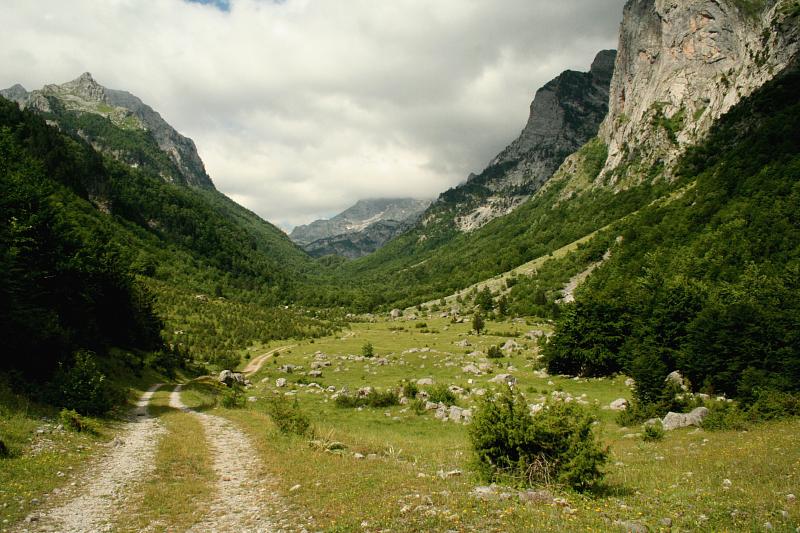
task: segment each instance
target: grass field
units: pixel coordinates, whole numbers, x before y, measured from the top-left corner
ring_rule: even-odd
[[[249,434],[289,513],[310,514],[319,531],[622,531],[643,525],[655,531],[794,531],[800,524],[800,511],[788,495],[800,493],[800,420],[767,423],[744,431],[710,432],[690,428],[667,433],[662,442],[644,443],[637,428],[620,428],[607,406],[613,399],[632,396],[623,378],[586,380],[547,375],[540,370],[538,338],[524,335],[531,331],[550,332],[547,322],[488,322],[487,334],[476,336],[468,325],[428,318],[357,323],[336,337],[299,341],[269,357],[253,376],[244,409],[222,409],[223,387],[208,377],[187,383],[181,398],[191,407],[228,417]],[[336,407],[332,393],[369,387],[399,389],[401,383],[428,377],[436,384],[461,387],[456,403],[463,408],[476,408],[482,390],[489,395],[506,385],[489,381],[501,373],[512,374],[531,404],[558,391],[586,404],[600,420],[597,430],[611,455],[605,482],[595,493],[583,494],[550,486],[541,501],[521,501],[515,488],[499,487],[485,499],[475,496],[475,488],[484,484],[473,472],[467,425],[435,419],[433,411],[419,412],[411,404],[359,409]],[[96,419],[97,434],[58,430],[57,413],[44,407],[23,404],[3,388],[0,433],[13,455],[0,463],[0,531],[10,528],[69,484],[80,480],[86,461],[104,452],[103,443],[115,434],[119,422]],[[168,433],[158,442],[155,477],[140,484],[121,524],[126,532],[151,527],[180,531],[195,523],[215,489],[208,448],[196,417],[167,407],[171,386],[164,386],[154,397],[150,412],[161,419]],[[271,401],[295,401],[313,423],[313,438],[281,434],[269,415]],[[500,346],[512,338],[519,348],[496,360],[483,357],[491,345]],[[157,376],[149,375],[130,385],[133,397]],[[250,360],[281,345],[274,344],[249,351]],[[372,343],[375,357],[365,359],[360,355],[364,344]],[[486,370],[481,376],[462,370],[470,363]],[[323,375],[308,375],[314,361]],[[286,379],[285,387],[275,386],[278,379]]]
[[[253,437],[267,467],[280,478],[283,494],[299,507],[311,509],[320,529],[328,531],[384,530],[577,531],[624,530],[635,522],[656,530],[729,531],[761,531],[770,526],[777,531],[794,531],[800,524],[800,512],[786,496],[800,491],[800,449],[796,435],[800,429],[798,420],[765,424],[745,432],[706,432],[692,428],[670,432],[661,442],[645,443],[636,435],[638,428],[619,428],[607,406],[613,399],[632,396],[622,377],[611,380],[579,380],[538,374],[537,343],[523,336],[528,330],[548,330],[547,324],[488,323],[489,334],[475,336],[466,324],[452,324],[443,319],[354,323],[351,332],[337,337],[307,341],[268,360],[253,378],[254,386],[246,394],[257,399],[242,410],[218,410],[244,427]],[[485,502],[471,493],[482,482],[470,471],[471,453],[466,426],[435,419],[432,412],[418,414],[408,405],[379,408],[348,409],[336,407],[329,393],[307,383],[353,391],[361,387],[397,388],[402,380],[430,378],[437,384],[456,385],[470,392],[457,400],[461,407],[475,407],[478,389],[497,390],[504,385],[488,382],[497,373],[511,373],[532,404],[559,390],[594,406],[601,423],[597,429],[612,453],[604,487],[587,496],[550,487],[559,502],[524,503],[509,488],[508,497],[496,496]],[[331,451],[309,446],[308,439],[279,434],[266,412],[269,398],[295,399],[312,420],[318,441],[343,443],[343,449]],[[521,348],[501,359],[488,360],[475,353],[513,338]],[[197,387],[186,400],[210,405],[218,389]],[[481,377],[461,371],[468,364],[492,363],[492,370]],[[318,378],[308,376],[312,361],[330,361]],[[367,341],[374,345],[375,357],[363,360],[357,356]],[[285,388],[274,385],[279,378],[288,380]],[[280,369],[285,365],[296,365],[291,374]],[[456,345],[466,339],[470,346]]]

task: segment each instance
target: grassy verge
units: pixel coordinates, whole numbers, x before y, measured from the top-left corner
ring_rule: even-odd
[[[58,495],[62,489],[82,479],[82,473],[88,461],[106,450],[104,445],[121,429],[121,415],[127,408],[120,408],[108,418],[88,418],[95,432],[74,432],[62,427],[59,417],[59,410],[51,406],[38,404],[23,396],[13,393],[6,383],[0,381],[0,438],[8,448],[9,456],[0,460],[0,528],[4,529],[23,520],[26,516]],[[115,381],[127,389],[129,399],[138,398],[151,383],[159,381],[154,374],[146,372],[137,378],[126,377],[126,381]]]
[[[200,519],[203,512],[208,511],[202,504],[209,501],[215,480],[211,465],[211,458],[201,423],[193,415],[173,409],[168,406],[172,386],[168,386],[155,394],[149,412],[154,416],[158,416],[168,431],[159,443],[156,454],[156,469],[152,477],[144,482],[136,492],[138,497],[125,519],[117,521],[121,526],[120,531],[141,531],[147,526],[161,530],[185,530]]]

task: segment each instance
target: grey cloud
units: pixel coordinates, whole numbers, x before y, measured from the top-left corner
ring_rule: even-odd
[[[291,0],[281,3],[258,0],[230,0],[230,10],[179,0],[156,2],[114,2],[43,0],[35,2],[4,2],[0,11],[6,29],[0,83],[3,87],[19,82],[31,90],[47,83],[68,81],[87,69],[105,86],[129,90],[150,104],[178,129],[194,139],[217,187],[269,220],[287,227],[337,212],[361,198],[381,196],[431,197],[463,180],[469,172],[479,170],[523,128],[534,90],[566,68],[586,70],[597,51],[614,46],[624,0],[393,0]]]

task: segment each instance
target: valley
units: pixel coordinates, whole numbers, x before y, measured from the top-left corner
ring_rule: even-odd
[[[203,82],[183,78],[178,88],[145,86],[148,97],[173,103],[163,115],[131,92],[105,87],[90,73],[28,91],[16,78],[0,98],[0,533],[128,531],[256,532],[577,531],[800,531],[800,220],[800,2],[796,0],[626,0],[615,51],[604,45],[533,61],[497,44],[463,80],[437,71],[464,67],[468,53],[435,46],[442,63],[409,81],[393,62],[409,48],[420,62],[433,50],[406,45],[381,49],[381,68],[348,92],[327,65],[306,79],[289,67],[253,69],[236,78],[208,74],[254,59],[243,57],[203,67]],[[284,31],[321,3],[171,0],[170,10],[221,25],[248,24],[248,17],[296,17],[244,36],[311,35]],[[521,90],[523,77],[511,64],[539,71],[523,130],[498,152],[497,132],[507,130],[498,91]],[[453,177],[480,143],[497,153],[479,172]],[[259,75],[295,80],[289,92],[303,101],[283,101],[276,87],[246,88]],[[165,120],[169,112],[203,136],[208,152]],[[270,204],[276,224],[237,202]],[[404,37],[383,28],[376,42]],[[566,6],[570,20],[591,9]],[[416,109],[412,87],[428,97]],[[210,176],[200,152],[222,175]],[[430,192],[445,176],[454,185]],[[436,16],[444,27],[464,20]],[[479,123],[485,131],[458,131]]]

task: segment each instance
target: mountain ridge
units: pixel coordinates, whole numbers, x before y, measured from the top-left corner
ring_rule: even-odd
[[[353,259],[375,251],[387,242],[413,226],[423,211],[430,205],[430,201],[411,198],[378,198],[359,200],[352,206],[331,218],[316,220],[307,225],[296,226],[288,236],[312,256],[337,255]]]
[[[19,84],[0,91],[0,95],[19,104],[23,109],[28,108],[35,110],[64,128],[70,129],[69,120],[65,120],[64,112],[97,115],[107,119],[115,126],[124,130],[141,130],[150,134],[160,149],[170,160],[177,171],[173,173],[162,172],[162,179],[180,184],[204,188],[215,188],[197,151],[194,141],[182,135],[162,118],[160,114],[134,95],[126,91],[109,89],[96,82],[90,73],[86,72],[75,79],[62,84],[47,84],[41,89],[29,92]],[[82,123],[83,128],[77,127],[75,132],[93,142],[97,148],[129,164],[137,164],[135,154],[123,154],[99,136],[92,138],[92,134]]]

